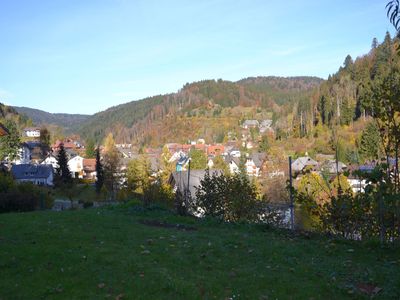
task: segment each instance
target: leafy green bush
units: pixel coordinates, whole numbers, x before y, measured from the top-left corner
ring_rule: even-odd
[[[232,176],[220,175],[215,173],[210,175],[208,170],[201,181],[201,185],[196,189],[196,197],[194,204],[197,210],[205,216],[210,216],[220,218],[226,221],[234,222],[241,221],[258,221],[261,210],[261,202],[258,198],[256,187],[250,182],[246,176],[242,176],[238,174]]]
[[[329,196],[323,201],[318,198],[322,192],[314,194],[298,189],[295,193],[296,201],[302,204],[309,214],[317,219],[313,225],[317,229],[347,238],[367,240],[374,239],[378,239],[382,242],[394,242],[400,240],[400,195],[396,190],[396,186],[391,176],[387,174],[385,165],[378,166],[370,173],[356,172],[359,177],[366,180],[367,184],[362,193],[353,194],[351,190],[339,187],[341,186],[336,187],[337,193],[331,192]]]

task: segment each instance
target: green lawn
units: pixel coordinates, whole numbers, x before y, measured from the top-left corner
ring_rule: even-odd
[[[145,211],[133,206],[132,208],[95,209],[60,212],[40,212],[0,215],[0,299],[231,299],[318,299],[369,298],[368,289],[375,289],[377,299],[400,299],[400,250],[393,248],[381,248],[377,245],[343,241],[336,241],[316,236],[307,237],[269,229],[265,226],[222,224],[211,221],[177,217],[167,211],[159,210]],[[159,227],[160,223],[172,226]],[[182,224],[178,228],[171,224]]]

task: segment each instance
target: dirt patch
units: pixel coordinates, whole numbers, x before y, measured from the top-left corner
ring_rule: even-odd
[[[173,229],[185,231],[197,231],[197,228],[185,225],[179,224],[174,224],[166,223],[156,220],[142,220],[138,222],[140,223],[147,226],[156,227],[168,228]]]

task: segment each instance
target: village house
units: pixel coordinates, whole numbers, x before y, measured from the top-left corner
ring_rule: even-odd
[[[189,176],[188,171],[173,172],[170,176],[168,182],[171,186],[175,192],[179,190],[183,195],[185,191],[189,191],[192,198],[195,198],[196,188],[200,187],[201,181],[205,176],[206,172],[205,170],[191,170]],[[210,175],[217,174],[221,175],[223,171],[219,170],[210,170]]]
[[[46,157],[47,153],[47,149],[38,141],[28,141],[21,144],[21,148],[19,150],[19,154],[17,159],[12,162],[15,164],[22,164],[35,163],[39,163]]]
[[[207,155],[209,156],[213,156],[222,155],[224,152],[224,145],[220,144],[216,144],[218,145],[209,145],[207,148]]]
[[[247,174],[249,176],[260,177],[262,172],[262,168],[265,157],[265,153],[254,153],[249,156],[246,159],[245,165]]]
[[[33,138],[39,138],[40,136],[40,128],[34,127],[26,127],[28,128],[24,128],[24,130],[23,130],[26,137]]]
[[[23,164],[18,165],[12,165],[11,172],[15,180],[20,183],[23,182],[30,182],[36,185],[53,186],[54,171],[52,165],[43,165]]]
[[[240,158],[235,156],[229,155],[225,157],[225,162],[227,163],[231,174],[234,174],[239,173],[240,169],[239,171],[240,162]]]
[[[88,179],[96,179],[97,174],[96,171],[96,159],[83,159],[83,178]]]
[[[273,120],[267,119],[266,120],[262,120],[259,125],[259,130],[261,134],[262,134],[268,131],[273,131],[272,127],[271,129],[272,121]]]
[[[244,129],[257,128],[259,127],[259,122],[256,120],[245,120],[242,125],[242,126]]]
[[[69,140],[63,141],[57,140],[52,146],[51,144],[51,148],[53,152],[58,152],[60,150],[61,146],[62,145],[63,145],[65,150],[70,149],[70,150],[74,150],[78,147],[77,146],[73,141]]]
[[[59,168],[57,157],[52,153],[49,153],[45,159],[40,163],[43,165],[52,165],[53,169],[55,170]]]
[[[303,157],[301,157],[297,158],[294,162],[293,161],[291,166],[292,168],[292,172],[295,172],[293,173],[298,174],[308,170],[312,171],[313,170],[315,171],[318,165],[318,162],[307,156]]]
[[[347,170],[347,166],[342,162],[338,161],[337,163],[337,165],[335,160],[328,160],[323,163],[322,164],[320,170],[321,168],[321,171],[329,174],[333,174],[342,173],[346,171]]]
[[[70,159],[67,164],[73,178],[83,178],[83,162],[84,158],[78,155]]]

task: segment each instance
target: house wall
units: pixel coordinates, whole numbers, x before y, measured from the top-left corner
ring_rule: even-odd
[[[40,137],[40,130],[28,130],[30,131],[25,131],[26,136],[29,137]]]
[[[235,174],[239,172],[239,168],[236,164],[235,162],[231,161],[229,164],[230,172],[231,174]]]
[[[252,176],[259,177],[260,175],[260,168],[256,167],[256,166],[253,161],[254,160],[247,160],[246,164],[246,171],[248,175],[248,176]]]
[[[78,178],[83,178],[83,158],[79,156],[77,156],[68,161],[68,166],[73,178],[75,178],[76,173],[78,173]]]
[[[42,185],[53,186],[53,174],[52,174],[47,178],[37,178],[23,179],[19,179],[15,180],[19,183],[30,182],[33,184],[38,185],[44,186]]]

